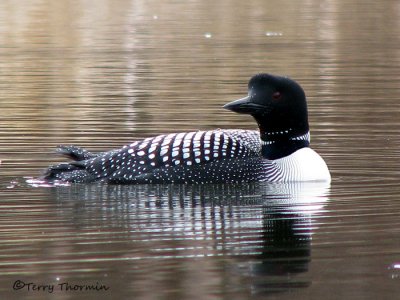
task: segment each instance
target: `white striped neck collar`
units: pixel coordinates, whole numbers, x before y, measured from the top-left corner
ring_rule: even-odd
[[[261,143],[263,146],[266,145],[271,145],[275,143],[279,142],[283,140],[282,137],[284,134],[290,132],[288,131],[280,131],[282,132],[268,133],[268,136],[271,136],[271,139],[265,140],[261,139]],[[308,132],[302,135],[288,138],[289,141],[306,141],[310,142],[310,133],[308,130]],[[275,136],[275,140],[274,138]]]
[[[267,140],[261,140],[261,151],[264,158],[272,160],[281,158],[289,155],[302,148],[309,146],[310,140],[310,135],[309,131],[306,133],[298,136],[290,137],[285,138],[284,135],[279,137],[275,135],[275,139]]]

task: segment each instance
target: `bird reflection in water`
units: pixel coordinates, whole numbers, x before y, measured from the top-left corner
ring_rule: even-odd
[[[134,186],[112,185],[74,185],[52,189],[50,198],[57,200],[63,214],[73,214],[75,227],[81,228],[83,224],[92,228],[99,228],[116,233],[110,236],[110,253],[116,252],[112,245],[118,245],[118,253],[123,253],[124,265],[119,271],[129,273],[129,260],[136,268],[142,263],[143,273],[153,260],[152,272],[157,272],[157,268],[163,265],[162,261],[169,265],[172,259],[179,266],[178,271],[173,269],[165,273],[165,287],[160,283],[159,289],[172,286],[171,279],[178,286],[191,290],[195,278],[201,278],[206,283],[211,278],[219,277],[224,284],[220,288],[225,292],[238,289],[256,294],[265,294],[290,291],[295,289],[308,287],[312,282],[307,273],[311,259],[311,238],[314,231],[313,218],[321,212],[328,198],[329,184],[323,183],[306,183],[262,184],[258,183],[238,185],[138,185]],[[147,284],[135,278],[131,281],[135,289],[139,289]],[[181,277],[171,275],[182,270],[189,270]],[[69,213],[67,207],[72,209]]]
[[[249,261],[239,263],[238,271],[248,278],[252,293],[261,294],[279,293],[299,288],[305,288],[311,285],[311,280],[307,275],[311,258],[311,238],[316,226],[313,226],[313,216],[318,214],[322,211],[324,204],[328,199],[329,184],[314,182],[316,183],[296,183],[272,185],[268,186],[267,193],[263,195],[264,200],[262,234],[262,245],[259,250],[259,254],[253,257],[248,257]]]

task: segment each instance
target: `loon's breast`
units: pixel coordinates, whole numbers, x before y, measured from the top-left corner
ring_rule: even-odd
[[[304,147],[289,155],[275,160],[265,160],[265,173],[268,178],[264,179],[267,181],[276,182],[306,181],[320,181],[331,182],[331,176],[328,168],[321,156],[312,149],[308,147]]]

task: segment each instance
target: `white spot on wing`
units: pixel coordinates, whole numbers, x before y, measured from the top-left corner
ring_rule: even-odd
[[[168,148],[166,147],[165,147],[161,149],[160,154],[162,156],[163,156],[168,152]]]
[[[149,153],[153,152],[157,149],[157,145],[152,144],[148,151]]]
[[[134,147],[140,142],[137,141],[132,143],[131,142],[130,147]]]
[[[139,150],[144,148],[147,147],[148,143],[144,142],[142,142],[139,146],[138,148]]]

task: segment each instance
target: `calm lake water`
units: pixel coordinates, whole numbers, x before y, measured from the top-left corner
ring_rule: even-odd
[[[260,1],[158,1],[122,0],[70,1],[28,0],[0,2],[0,226],[0,294],[2,299],[337,299],[398,299],[400,291],[400,105],[400,1]],[[45,167],[64,160],[53,153],[58,144],[77,144],[96,152],[119,147],[132,141],[161,133],[214,128],[256,128],[251,117],[225,112],[220,106],[246,94],[248,78],[260,71],[291,76],[303,86],[308,98],[313,148],[323,156],[330,167],[333,179],[331,185],[312,184],[172,185],[126,186],[93,184],[50,187],[36,187],[28,184],[27,179],[40,175]]]

